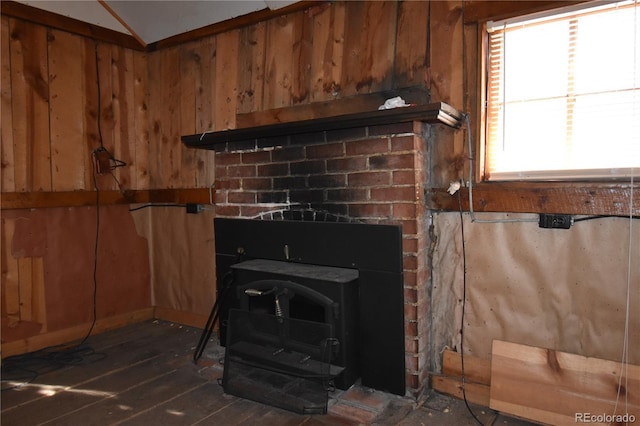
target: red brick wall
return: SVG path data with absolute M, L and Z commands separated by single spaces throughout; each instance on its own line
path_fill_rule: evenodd
M 356 220 L 368 223 L 401 224 L 403 232 L 403 240 L 407 392 L 417 396 L 426 385 L 428 369 L 428 285 L 430 275 L 427 262 L 428 234 L 424 192 L 427 179 L 425 129 L 422 123 L 405 123 L 388 126 L 371 126 L 363 128 L 290 136 L 230 144 L 216 154 L 216 216 L 223 217 L 270 218 L 275 215 L 303 215 L 305 211 L 317 211 L 333 220 Z

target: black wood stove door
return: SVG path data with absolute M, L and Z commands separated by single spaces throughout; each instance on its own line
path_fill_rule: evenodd
M 222 283 L 225 276 L 238 261 L 240 253 L 243 261 L 257 259 L 277 261 L 282 263 L 316 265 L 357 270 L 357 363 L 362 385 L 400 395 L 405 395 L 405 362 L 403 269 L 402 260 L 402 230 L 400 226 L 367 224 L 293 221 L 270 221 L 243 219 L 216 218 L 214 222 L 216 253 L 216 266 L 218 283 Z M 221 319 L 223 323 L 229 306 L 221 308 Z

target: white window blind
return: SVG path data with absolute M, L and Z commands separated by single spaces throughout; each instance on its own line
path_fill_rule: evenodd
M 580 5 L 557 12 L 487 24 L 488 42 L 485 153 L 485 179 L 493 180 L 534 179 L 570 179 L 638 176 L 640 170 L 640 0 L 623 2 Z

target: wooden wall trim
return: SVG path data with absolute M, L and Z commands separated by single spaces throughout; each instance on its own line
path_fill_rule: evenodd
M 0 9 L 2 14 L 37 24 L 65 31 L 74 34 L 136 50 L 141 51 L 145 51 L 145 46 L 138 41 L 135 37 L 112 30 L 84 22 L 68 17 L 36 8 L 12 1 L 7 1 L 3 0 L 0 4 Z
M 147 51 L 153 51 L 179 45 L 202 38 L 237 29 L 288 14 L 300 11 L 324 6 L 328 1 L 310 1 L 301 1 L 279 9 L 265 9 L 244 15 L 225 21 L 183 33 L 152 43 L 147 46 Z
M 100 205 L 130 204 L 145 203 L 170 203 L 183 204 L 187 203 L 210 204 L 210 192 L 208 188 L 198 188 L 196 189 L 162 189 L 140 190 L 126 190 L 122 192 L 113 190 L 101 190 L 99 194 L 100 198 Z M 60 192 L 13 192 L 1 194 L 1 210 L 16 209 L 66 207 L 89 206 L 96 204 L 96 191 L 62 191 Z M 215 191 L 212 191 L 213 200 L 215 200 Z
M 90 329 L 91 323 L 85 323 L 68 328 L 37 335 L 23 339 L 9 342 L 3 342 L 1 346 L 1 355 L 2 359 L 12 356 L 31 352 L 52 346 L 71 342 L 84 337 Z M 107 318 L 97 320 L 91 334 L 94 335 L 122 327 L 128 325 L 152 319 L 154 313 L 153 306 L 135 311 Z
M 499 20 L 543 11 L 567 6 L 585 2 L 590 0 L 575 0 L 571 1 L 549 0 L 523 0 L 519 1 L 507 0 L 497 0 L 493 1 L 481 0 L 472 0 L 464 2 L 464 24 L 470 24 L 480 22 L 485 22 L 491 20 Z
M 473 186 L 473 208 L 475 212 L 550 213 L 582 215 L 600 215 L 627 216 L 631 213 L 635 216 L 640 216 L 640 195 L 633 196 L 633 207 L 630 206 L 632 188 L 629 183 L 608 184 L 588 183 L 563 183 L 520 182 L 516 183 L 483 183 Z M 445 188 L 433 188 L 426 191 L 427 207 L 432 210 L 459 211 L 459 199 L 457 195 L 451 196 Z M 467 188 L 461 188 L 462 210 L 469 211 L 469 200 Z M 633 190 L 636 194 L 640 194 L 640 184 L 634 184 Z

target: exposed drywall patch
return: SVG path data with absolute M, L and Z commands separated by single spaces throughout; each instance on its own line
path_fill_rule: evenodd
M 467 301 L 465 319 L 465 353 L 485 358 L 490 357 L 492 339 L 497 339 L 616 361 L 622 356 L 628 277 L 630 273 L 630 347 L 639 346 L 640 313 L 640 225 L 636 220 L 631 228 L 629 220 L 622 218 L 607 218 L 577 223 L 569 230 L 540 229 L 536 223 L 512 223 L 492 224 L 472 223 L 464 214 L 467 263 Z M 457 300 L 462 293 L 463 276 L 459 213 L 441 213 L 434 216 L 435 232 L 437 239 L 433 262 L 434 351 L 449 346 L 459 350 L 460 304 L 450 302 L 454 296 Z M 640 354 L 632 352 L 630 362 L 639 364 Z

